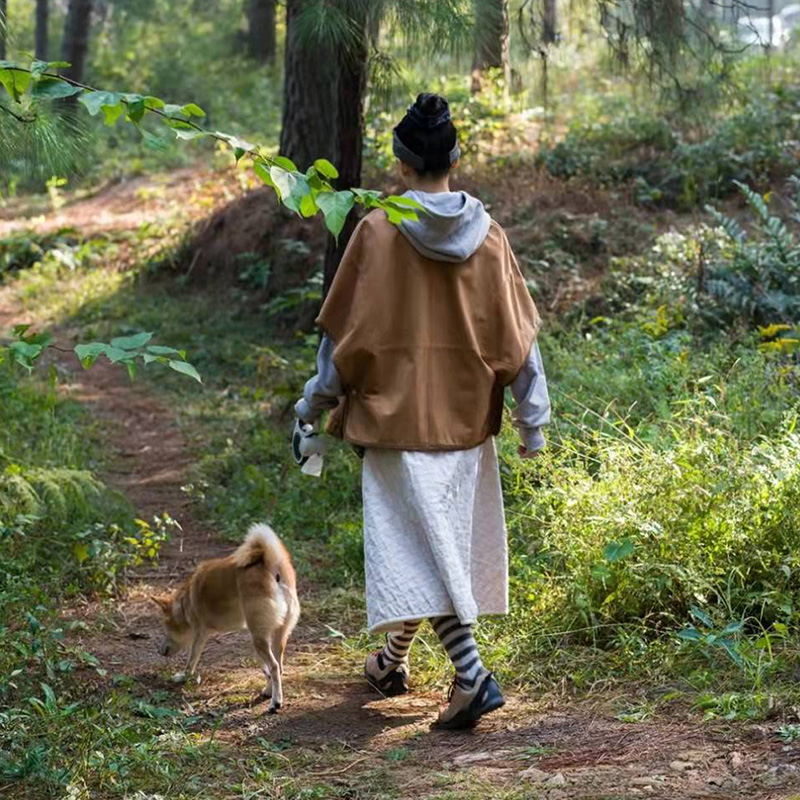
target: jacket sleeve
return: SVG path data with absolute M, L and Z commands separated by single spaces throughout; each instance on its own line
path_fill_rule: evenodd
M 488 362 L 495 372 L 498 381 L 503 387 L 511 384 L 525 364 L 541 324 L 539 315 L 505 233 L 500 226 L 496 226 L 500 262 L 493 275 L 494 284 L 490 290 L 493 296 L 491 306 L 491 331 L 487 348 Z
M 316 321 L 316 323 L 337 345 L 341 345 L 345 339 L 353 333 L 359 303 L 363 301 L 359 278 L 360 278 L 361 265 L 364 260 L 365 217 L 356 227 L 349 241 Z
M 545 374 L 538 343 L 534 342 L 520 372 L 510 386 L 517 406 L 513 413 L 514 422 L 520 433 L 525 448 L 532 452 L 542 449 L 546 444 L 541 428 L 550 422 L 550 413 L 551 409 Z
M 295 412 L 298 418 L 304 422 L 309 423 L 315 422 L 324 411 L 335 408 L 344 394 L 344 390 L 340 376 L 333 361 L 334 344 L 330 336 L 324 335 L 317 354 L 317 374 L 306 383 L 303 397 L 295 404 Z

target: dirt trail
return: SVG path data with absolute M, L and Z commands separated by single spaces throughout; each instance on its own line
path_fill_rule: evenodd
M 267 716 L 266 703 L 254 700 L 262 682 L 246 632 L 212 639 L 201 663 L 202 684 L 182 689 L 182 699 L 218 738 L 241 747 L 258 747 L 259 740 L 286 744 L 316 758 L 314 766 L 293 777 L 340 788 L 342 797 L 380 797 L 357 788 L 360 775 L 383 767 L 385 779 L 404 797 L 436 797 L 446 785 L 453 796 L 475 797 L 469 785 L 480 779 L 503 791 L 525 787 L 525 796 L 550 800 L 653 797 L 674 800 L 689 798 L 788 798 L 800 791 L 800 744 L 783 745 L 768 725 L 701 723 L 691 719 L 626 724 L 608 714 L 568 700 L 535 703 L 535 698 L 511 692 L 507 706 L 471 732 L 456 735 L 433 732 L 428 729 L 442 698 L 436 693 L 418 693 L 391 701 L 378 698 L 364 684 L 359 673 L 360 655 L 347 656 L 333 641 L 324 627 L 308 615 L 299 626 L 287 653 L 286 706 L 279 716 Z M 167 546 L 158 565 L 141 569 L 115 604 L 111 617 L 82 635 L 81 645 L 97 655 L 110 674 L 97 691 L 110 690 L 111 675 L 126 673 L 151 690 L 179 691 L 169 680 L 168 664 L 156 653 L 160 625 L 148 595 L 176 585 L 200 560 L 229 551 L 198 518 L 192 502 L 182 490 L 193 457 L 177 425 L 176 412 L 141 384 L 131 384 L 122 370 L 100 363 L 88 372 L 65 360 L 64 390 L 86 405 L 96 420 L 114 422 L 104 427 L 110 461 L 105 480 L 128 496 L 143 517 L 166 511 L 181 522 L 184 532 Z M 8 291 L 0 288 L 0 334 L 21 316 Z M 83 619 L 95 622 L 100 605 L 93 604 L 78 610 Z M 331 747 L 340 747 L 340 754 L 331 762 Z M 403 759 L 390 758 L 401 747 Z M 301 595 L 313 589 L 301 586 Z

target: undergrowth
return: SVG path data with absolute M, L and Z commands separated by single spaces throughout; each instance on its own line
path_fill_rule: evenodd
M 597 685 L 642 686 L 642 705 L 619 712 L 633 723 L 676 702 L 705 718 L 760 719 L 778 714 L 788 721 L 797 698 L 800 516 L 800 367 L 795 347 L 797 282 L 789 281 L 800 252 L 791 215 L 778 215 L 764 198 L 745 192 L 753 213 L 747 236 L 728 218 L 711 214 L 701 226 L 663 235 L 647 252 L 619 259 L 598 293 L 546 327 L 541 340 L 555 410 L 548 451 L 535 462 L 518 458 L 515 431 L 507 423 L 498 450 L 511 545 L 511 615 L 478 626 L 482 655 L 507 685 L 583 695 Z M 327 789 L 290 780 L 268 741 L 237 752 L 207 733 L 209 724 L 168 690 L 152 691 L 137 679 L 116 674 L 93 694 L 94 674 L 108 668 L 69 643 L 69 623 L 54 616 L 59 600 L 87 592 L 113 593 L 126 568 L 156 548 L 163 534 L 158 524 L 131 529 L 126 513 L 93 478 L 95 453 L 81 434 L 87 422 L 49 386 L 1 372 L 0 507 L 3 520 L 1 600 L 11 613 L 0 632 L 0 778 L 30 788 L 30 797 L 80 795 L 87 786 L 108 785 L 111 797 L 181 783 L 181 797 L 201 796 L 208 782 L 230 783 L 239 793 L 266 781 L 277 782 L 285 797 L 329 796 Z M 200 391 L 175 378 L 153 388 L 168 393 L 197 459 L 187 490 L 222 536 L 236 543 L 251 522 L 267 517 L 291 546 L 315 624 L 327 626 L 336 653 L 355 666 L 375 642 L 363 633 L 363 568 L 358 457 L 346 445 L 334 444 L 321 481 L 302 476 L 289 455 L 290 410 L 313 366 L 317 337 L 305 329 L 288 341 L 277 336 L 293 313 L 304 319 L 314 294 L 254 310 L 238 285 L 211 294 L 188 291 L 167 276 L 98 270 L 90 257 L 76 269 L 48 260 L 13 277 L 13 286 L 32 312 L 63 321 L 97 337 L 155 328 L 167 344 L 190 348 L 207 387 Z M 428 631 L 411 653 L 416 686 L 442 685 L 450 675 L 446 656 Z M 740 293 L 718 291 L 712 281 L 726 282 Z M 310 755 L 302 749 L 294 754 L 296 770 Z
M 52 734 L 75 715 L 88 712 L 74 694 L 93 673 L 106 674 L 96 657 L 71 641 L 69 633 L 85 624 L 62 617 L 64 606 L 85 595 L 110 595 L 118 589 L 127 569 L 155 557 L 166 536 L 169 519 L 131 521 L 131 511 L 124 499 L 105 488 L 95 475 L 98 453 L 87 416 L 73 403 L 60 398 L 55 381 L 25 378 L 8 362 L 0 364 L 0 606 L 4 610 L 0 619 L 0 785 L 31 779 L 31 796 L 42 797 L 61 792 L 69 774 L 61 751 L 53 748 Z M 75 736 L 75 730 L 63 730 L 62 737 Z M 85 676 L 76 682 L 76 671 Z

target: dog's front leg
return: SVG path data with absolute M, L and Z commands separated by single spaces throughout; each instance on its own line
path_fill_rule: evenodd
M 204 629 L 196 632 L 192 642 L 189 654 L 187 660 L 187 664 L 185 674 L 187 678 L 195 678 L 199 684 L 200 680 L 196 673 L 199 661 L 208 639 L 208 633 Z

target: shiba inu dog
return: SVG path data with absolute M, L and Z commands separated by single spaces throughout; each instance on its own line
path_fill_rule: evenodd
M 151 598 L 163 609 L 165 638 L 160 649 L 161 655 L 170 656 L 189 647 L 185 677 L 195 677 L 200 657 L 210 635 L 245 628 L 250 632 L 255 650 L 268 681 L 262 695 L 272 697 L 268 713 L 276 713 L 283 703 L 282 673 L 284 651 L 289 637 L 299 618 L 300 606 L 296 591 L 296 576 L 288 551 L 273 530 L 265 524 L 257 524 L 250 528 L 243 544 L 227 557 L 202 562 L 188 579 L 171 595 Z

